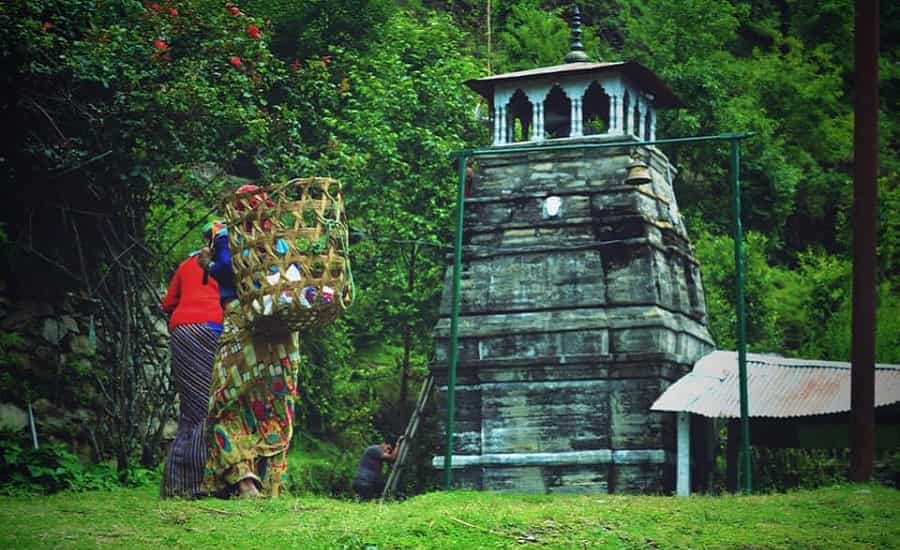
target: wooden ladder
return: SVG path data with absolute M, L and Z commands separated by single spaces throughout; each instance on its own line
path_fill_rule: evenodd
M 398 457 L 394 463 L 384 487 L 381 499 L 383 501 L 389 498 L 394 494 L 407 458 L 409 447 L 417 432 L 424 409 L 431 394 L 434 386 L 434 380 L 433 376 L 430 372 L 424 381 L 420 391 L 415 408 L 412 413 L 402 439 L 399 443 Z

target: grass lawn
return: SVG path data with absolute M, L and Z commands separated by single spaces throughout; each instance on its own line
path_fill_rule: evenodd
M 155 488 L 119 489 L 108 492 L 68 493 L 42 497 L 0 497 L 0 548 L 90 548 L 100 546 L 131 548 L 181 547 L 186 548 L 329 548 L 352 549 L 424 548 L 510 548 L 533 547 L 578 548 L 900 548 L 900 491 L 871 485 L 845 486 L 785 494 L 745 497 L 570 496 L 526 495 L 468 492 L 431 493 L 400 502 L 386 504 L 353 502 L 314 496 L 289 497 L 268 501 L 160 501 Z

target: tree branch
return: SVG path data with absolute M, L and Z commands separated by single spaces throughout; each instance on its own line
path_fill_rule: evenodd
M 53 179 L 62 177 L 80 169 L 92 163 L 100 160 L 113 153 L 113 150 L 108 150 L 93 157 L 73 167 L 71 167 L 59 173 L 51 175 L 50 178 Z
M 64 134 L 54 120 L 50 115 L 37 101 L 32 98 L 28 97 L 27 99 L 44 115 L 53 127 L 57 132 L 63 141 L 66 142 L 69 140 Z
M 79 276 L 72 272 L 63 264 L 45 255 L 30 245 L 20 243 L 16 241 L 15 245 L 22 249 L 22 250 L 35 256 L 43 260 L 56 268 L 77 282 L 85 285 L 85 281 L 80 278 Z

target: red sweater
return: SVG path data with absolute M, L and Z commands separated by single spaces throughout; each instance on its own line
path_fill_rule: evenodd
M 206 285 L 203 284 L 203 270 L 200 266 L 197 256 L 192 256 L 182 262 L 174 273 L 166 294 L 162 301 L 161 307 L 164 312 L 170 316 L 168 326 L 170 331 L 177 326 L 184 324 L 194 324 L 213 323 L 221 325 L 223 321 L 223 312 L 220 305 L 218 284 L 214 278 L 208 276 Z

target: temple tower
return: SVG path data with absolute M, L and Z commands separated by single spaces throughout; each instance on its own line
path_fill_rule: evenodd
M 465 201 L 464 237 L 455 430 L 452 465 L 457 486 L 531 492 L 659 492 L 673 489 L 676 431 L 672 417 L 648 410 L 655 399 L 714 346 L 707 329 L 704 295 L 699 272 L 673 192 L 674 168 L 660 150 L 651 145 L 591 148 L 584 145 L 602 141 L 636 143 L 656 139 L 656 109 L 681 106 L 679 100 L 653 72 L 635 62 L 593 63 L 581 52 L 576 21 L 572 50 L 564 64 L 467 81 L 492 107 L 492 146 L 497 154 L 477 157 L 478 181 Z M 432 368 L 443 398 L 446 393 L 452 265 L 447 273 L 440 320 L 435 329 L 438 350 Z M 628 178 L 629 166 L 637 156 L 649 167 L 644 179 Z M 541 145 L 566 143 L 572 148 L 545 151 Z M 433 459 L 435 467 L 443 467 L 443 455 Z

